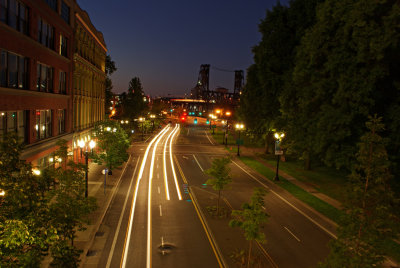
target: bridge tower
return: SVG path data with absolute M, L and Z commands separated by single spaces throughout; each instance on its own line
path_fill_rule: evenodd
M 243 70 L 235 70 L 234 90 L 234 98 L 239 98 L 239 95 L 242 90 L 243 84 L 244 79 Z

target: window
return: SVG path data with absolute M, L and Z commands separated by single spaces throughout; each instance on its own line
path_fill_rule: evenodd
M 51 49 L 54 49 L 54 28 L 50 25 L 41 19 L 39 19 L 38 24 L 38 42 Z
M 65 132 L 65 115 L 66 113 L 64 109 L 59 109 L 58 112 L 58 134 L 61 134 Z
M 37 83 L 36 87 L 38 91 L 47 92 L 53 92 L 53 68 L 50 67 L 43 64 L 38 63 L 37 66 Z
M 28 10 L 25 5 L 15 0 L 0 0 L 0 21 L 21 32 L 28 35 Z
M 24 111 L 0 111 L 0 140 L 2 140 L 3 136 L 7 133 L 17 133 L 18 136 L 22 142 L 26 142 L 25 125 L 26 127 L 26 112 Z
M 57 12 L 57 0 L 45 0 L 46 2 L 51 8 L 52 9 Z
M 60 35 L 60 41 L 59 54 L 65 57 L 68 57 L 67 45 L 68 39 L 61 34 Z
M 63 0 L 61 3 L 61 16 L 69 25 L 70 21 L 70 8 Z
M 36 133 L 36 139 L 39 140 L 51 137 L 51 135 L 52 123 L 51 125 L 52 119 L 51 110 L 36 110 L 36 123 L 35 127 Z
M 59 93 L 62 94 L 66 94 L 66 72 L 60 71 L 59 74 Z
M 0 50 L 0 86 L 4 87 L 25 89 L 27 85 L 27 58 L 8 52 L 4 50 Z

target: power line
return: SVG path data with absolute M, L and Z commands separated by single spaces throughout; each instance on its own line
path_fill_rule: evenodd
M 214 67 L 212 66 L 211 68 L 218 71 L 227 72 L 234 72 L 236 71 L 224 69 L 216 67 Z

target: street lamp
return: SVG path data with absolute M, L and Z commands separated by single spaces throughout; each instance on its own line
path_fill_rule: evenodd
M 144 139 L 144 124 L 145 118 L 141 117 L 140 116 L 138 120 L 142 123 L 142 142 Z
M 275 139 L 276 139 L 275 146 L 275 155 L 277 155 L 277 161 L 276 174 L 274 179 L 275 181 L 279 181 L 279 174 L 278 176 L 279 164 L 280 157 L 283 153 L 283 150 L 281 150 L 280 145 L 281 140 L 284 138 L 285 134 L 283 132 L 281 133 L 276 132 L 274 135 Z
M 82 153 L 83 148 L 85 148 L 85 163 L 86 167 L 85 174 L 85 196 L 87 199 L 88 195 L 88 160 L 89 156 L 88 145 L 90 149 L 90 152 L 92 152 L 96 144 L 94 140 L 90 140 L 89 142 L 86 142 L 82 139 L 78 141 L 78 145 L 81 149 L 81 155 Z
M 223 145 L 224 143 L 224 138 L 225 140 L 225 144 L 227 147 L 228 143 L 227 142 L 228 138 L 228 134 L 229 122 L 229 118 L 231 114 L 230 110 L 229 112 L 228 110 L 225 114 L 226 120 L 226 125 L 225 132 L 223 140 Z
M 152 123 L 152 133 L 154 130 L 154 120 L 156 116 L 153 114 L 150 115 L 150 116 Z
M 241 144 L 240 135 L 240 131 L 244 129 L 244 124 L 240 123 L 239 123 L 235 125 L 236 130 L 238 130 L 238 138 L 237 143 L 238 147 L 237 152 L 237 156 L 240 156 L 240 142 Z

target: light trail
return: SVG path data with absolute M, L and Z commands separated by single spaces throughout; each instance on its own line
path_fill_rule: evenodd
M 134 196 L 133 195 L 133 200 L 131 208 L 131 212 L 129 220 L 129 226 L 127 235 L 125 241 L 123 257 L 121 267 L 125 268 L 126 266 L 128 252 L 132 231 L 133 221 L 138 190 L 142 177 L 145 164 L 146 164 L 148 153 L 152 145 L 157 139 L 159 136 L 166 132 L 169 128 L 169 126 L 166 126 L 157 136 L 153 138 L 153 139 L 148 146 L 145 152 L 137 179 Z
M 170 200 L 169 189 L 168 184 L 168 180 L 166 168 L 166 149 L 168 141 L 173 133 L 173 131 L 171 131 L 166 140 L 164 144 L 163 157 L 163 164 L 164 180 L 166 196 L 167 201 L 168 200 Z M 176 126 L 175 127 L 176 129 Z
M 149 177 L 148 198 L 148 206 L 147 211 L 148 209 L 147 232 L 147 252 L 146 267 L 149 268 L 151 267 L 151 209 L 152 183 L 153 175 L 154 163 L 156 151 L 158 144 L 167 131 L 165 131 L 160 135 L 159 135 L 155 144 L 153 148 L 153 151 L 151 160 Z
M 172 132 L 174 133 L 171 138 L 170 141 L 170 158 L 171 166 L 173 174 L 176 187 L 179 200 L 182 200 L 182 198 L 178 183 L 176 174 L 173 162 L 172 153 L 172 142 L 175 136 L 179 129 L 179 125 L 177 124 L 178 127 L 175 127 L 174 131 Z

